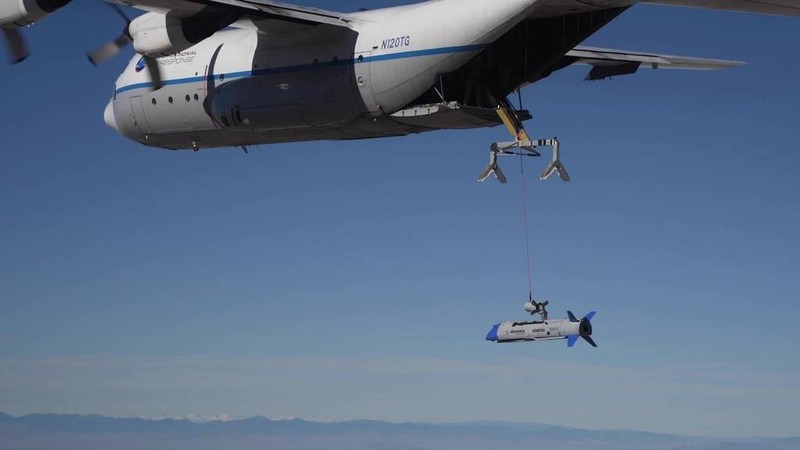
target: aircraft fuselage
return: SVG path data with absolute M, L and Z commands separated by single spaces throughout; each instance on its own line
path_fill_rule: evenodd
M 161 89 L 153 90 L 143 58 L 135 55 L 119 78 L 105 114 L 106 122 L 126 137 L 149 146 L 177 149 L 200 148 L 325 139 L 352 139 L 409 134 L 427 129 L 390 116 L 436 85 L 439 76 L 456 70 L 526 17 L 536 4 L 536 0 L 507 0 L 496 3 L 479 0 L 445 0 L 361 13 L 350 29 L 320 25 L 307 31 L 263 34 L 255 28 L 222 30 L 185 51 L 157 59 L 165 83 Z M 451 127 L 470 127 L 457 121 Z

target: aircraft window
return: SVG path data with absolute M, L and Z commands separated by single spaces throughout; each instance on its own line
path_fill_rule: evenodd
M 197 101 L 199 100 L 199 95 L 195 93 L 194 96 L 194 100 Z
M 220 74 L 219 79 L 220 81 L 224 80 L 224 74 Z
M 154 97 L 151 101 L 152 104 L 155 105 L 157 104 L 157 101 Z
M 191 98 L 188 94 L 185 96 L 185 100 L 188 102 L 190 102 Z
M 361 63 L 365 60 L 364 59 L 363 55 L 359 55 L 358 60 L 359 63 Z
M 336 56 L 333 57 L 333 62 L 334 64 L 338 63 L 338 57 Z
M 317 65 L 319 61 L 317 60 L 319 59 L 315 58 L 314 59 L 312 63 L 313 65 Z
M 171 105 L 173 102 L 173 97 L 169 96 L 171 97 L 168 97 L 168 101 Z

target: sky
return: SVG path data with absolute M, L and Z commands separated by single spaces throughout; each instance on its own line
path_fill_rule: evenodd
M 300 417 L 319 420 L 369 419 L 442 422 L 496 420 L 718 436 L 800 436 L 800 358 L 795 345 L 800 292 L 800 224 L 797 132 L 800 61 L 787 56 L 786 45 L 800 39 L 800 22 L 794 19 L 638 5 L 585 42 L 594 46 L 746 61 L 748 65 L 719 72 L 648 71 L 603 82 L 582 82 L 586 67 L 570 67 L 523 91 L 523 103 L 535 117 L 526 127 L 535 138 L 558 136 L 572 183 L 536 180 L 547 159 L 525 161 L 534 296 L 550 300 L 551 317 L 596 310 L 593 336 L 599 347 L 561 342 L 499 345 L 483 341 L 492 323 L 523 319 L 527 285 L 519 160 L 501 160 L 510 183 L 476 183 L 491 142 L 508 139 L 503 128 L 438 132 L 409 137 L 351 142 L 314 142 L 260 146 L 246 155 L 231 148 L 181 153 L 144 147 L 117 134 L 102 122 L 103 109 L 130 52 L 96 69 L 86 61 L 85 52 L 118 35 L 122 22 L 99 2 L 78 1 L 24 32 L 34 54 L 20 66 L 0 65 L 3 92 L 0 125 L 0 411 L 15 415 L 42 412 L 143 416 Z M 400 1 L 312 1 L 310 5 L 341 10 L 390 6 Z

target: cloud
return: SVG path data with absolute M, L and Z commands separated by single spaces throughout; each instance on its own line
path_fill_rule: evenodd
M 172 420 L 186 420 L 193 423 L 206 423 L 218 421 L 219 422 L 229 422 L 237 419 L 238 418 L 228 413 L 218 414 L 204 414 L 191 413 L 181 416 L 180 415 L 166 414 L 153 416 L 139 417 L 143 419 L 155 421 Z

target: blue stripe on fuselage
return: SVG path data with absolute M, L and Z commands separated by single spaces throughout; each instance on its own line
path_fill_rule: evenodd
M 460 53 L 476 51 L 484 49 L 488 44 L 445 47 L 431 49 L 401 52 L 367 57 L 358 63 L 371 62 L 377 62 L 435 55 Z M 270 74 L 300 71 L 315 69 L 321 67 L 356 63 L 355 58 L 342 61 L 306 64 L 265 69 L 216 74 L 212 75 L 218 79 L 233 79 L 266 75 Z M 166 86 L 202 82 L 207 81 L 208 76 L 196 76 L 169 80 L 163 80 L 162 84 Z M 121 87 L 116 90 L 116 95 L 132 90 L 152 87 L 152 82 L 144 82 Z

